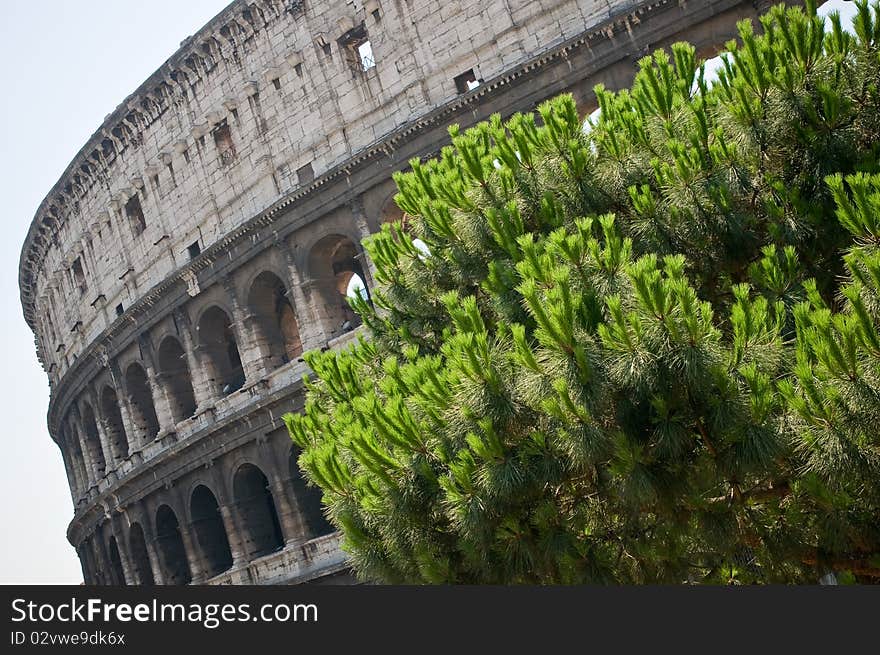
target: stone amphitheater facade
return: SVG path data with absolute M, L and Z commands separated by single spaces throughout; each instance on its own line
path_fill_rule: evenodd
M 305 484 L 280 416 L 303 406 L 303 350 L 340 347 L 353 337 L 357 320 L 343 299 L 353 275 L 372 287 L 371 266 L 359 242 L 386 221 L 398 218 L 391 175 L 414 157 L 429 157 L 446 144 L 448 124 L 467 126 L 498 112 L 532 111 L 540 101 L 565 91 L 573 93 L 584 115 L 594 108 L 593 86 L 600 82 L 613 89 L 630 84 L 639 57 L 683 38 L 708 57 L 735 35 L 735 23 L 766 8 L 740 0 L 236 0 L 194 35 L 110 115 L 79 152 L 37 211 L 21 253 L 20 300 L 52 389 L 47 424 L 66 466 L 74 512 L 66 535 L 78 552 L 86 584 L 339 583 L 353 581 L 336 534 L 321 513 L 320 494 Z

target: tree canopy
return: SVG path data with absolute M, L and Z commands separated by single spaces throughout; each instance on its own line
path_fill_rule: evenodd
M 585 130 L 571 97 L 562 96 L 504 122 L 497 116 L 466 131 L 451 127 L 451 143 L 435 160 L 410 162 L 411 171 L 395 175 L 404 222 L 389 225 L 363 243 L 375 268 L 372 301 L 352 300 L 365 325 L 363 338 L 348 350 L 307 353 L 312 372 L 304 413 L 284 416 L 308 478 L 322 489 L 325 505 L 359 576 L 384 582 L 497 583 L 813 582 L 830 571 L 842 580 L 876 582 L 880 577 L 880 24 L 880 5 L 861 2 L 850 34 L 833 15 L 827 26 L 814 8 L 775 8 L 762 18 L 760 34 L 744 21 L 715 84 L 709 84 L 693 47 L 682 42 L 641 60 L 632 88 L 617 93 L 596 87 L 601 114 L 593 129 Z

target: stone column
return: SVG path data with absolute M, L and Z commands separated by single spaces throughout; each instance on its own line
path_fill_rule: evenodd
M 330 336 L 325 333 L 323 324 L 318 315 L 312 296 L 310 283 L 304 282 L 296 265 L 293 251 L 287 242 L 282 239 L 278 239 L 275 244 L 285 257 L 287 276 L 287 289 L 286 293 L 295 311 L 303 351 L 317 349 L 325 344 Z
M 160 381 L 152 345 L 146 335 L 142 335 L 138 338 L 144 365 L 151 391 L 154 407 L 159 425 L 159 432 L 156 438 L 160 438 L 164 435 L 175 432 L 175 424 L 170 400 L 166 392 L 165 386 Z
M 250 318 L 250 313 L 241 305 L 232 277 L 225 277 L 222 282 L 232 309 L 232 326 L 238 346 L 239 353 L 247 384 L 253 384 L 267 375 L 269 371 L 260 351 Z
M 106 454 L 103 441 L 99 444 L 105 457 L 105 473 L 100 473 L 91 449 L 89 446 L 83 426 L 78 406 L 74 405 L 71 411 L 71 416 L 74 426 L 67 428 L 76 434 L 79 441 L 88 480 L 84 490 L 87 494 L 89 488 L 96 486 L 106 473 Z
M 361 240 L 367 237 L 371 234 L 363 204 L 363 197 L 359 195 L 351 204 L 351 211 Z M 371 291 L 375 286 L 375 266 L 360 243 L 358 244 L 359 254 L 355 257 L 360 263 L 365 277 L 364 282 Z
M 124 377 L 116 361 L 111 360 L 108 366 L 115 391 L 116 389 L 117 402 L 126 434 L 129 440 L 129 452 L 142 449 L 147 441 L 146 435 L 143 430 L 134 423 L 129 393 Z
M 148 512 L 142 513 L 139 523 L 144 533 L 146 549 L 155 584 L 164 586 L 165 582 L 161 561 L 156 549 L 156 545 L 157 541 Z
M 105 462 L 105 474 L 122 462 L 115 455 L 110 444 L 102 409 L 97 391 L 91 384 L 86 389 L 86 393 L 88 397 L 92 410 L 99 439 Z
M 286 545 L 302 541 L 306 536 L 307 531 L 297 508 L 283 482 L 279 477 L 273 474 L 270 483 L 270 487 Z
M 191 575 L 191 584 L 201 584 L 206 579 L 205 574 L 205 568 L 202 563 L 202 559 L 200 551 L 190 534 L 191 524 L 187 522 L 186 524 L 179 523 L 179 529 Z
M 202 363 L 203 358 L 200 354 L 200 349 L 196 344 L 191 324 L 188 315 L 181 307 L 174 311 L 175 320 L 186 356 L 197 407 L 196 414 L 201 413 L 213 407 L 216 400 L 219 396 L 219 391 L 211 382 Z
M 135 585 L 137 581 L 132 568 L 129 558 L 129 548 L 128 541 L 125 537 L 123 531 L 119 525 L 119 518 L 111 520 L 110 528 L 115 539 L 123 572 L 124 584 L 128 586 Z
M 227 503 L 219 506 L 221 516 L 233 559 L 232 568 L 237 568 L 247 563 L 249 559 L 242 538 L 242 531 L 241 520 L 237 512 L 234 507 Z
M 102 564 L 101 568 L 104 572 L 104 585 L 115 585 L 114 575 L 114 571 L 103 534 L 103 528 L 97 528 L 94 534 L 96 541 L 99 558 Z

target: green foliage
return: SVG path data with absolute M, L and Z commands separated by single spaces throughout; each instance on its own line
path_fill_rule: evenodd
M 326 507 L 360 576 L 388 582 L 482 583 L 812 582 L 831 569 L 848 581 L 876 580 L 880 572 L 880 207 L 880 94 L 880 8 L 860 5 L 853 38 L 833 19 L 827 32 L 810 4 L 806 10 L 777 7 L 764 17 L 760 36 L 745 22 L 717 85 L 709 86 L 692 47 L 683 43 L 644 59 L 630 91 L 596 90 L 602 118 L 586 135 L 571 97 L 563 96 L 503 123 L 498 116 L 467 131 L 451 128 L 452 143 L 435 161 L 411 161 L 411 171 L 395 176 L 408 226 L 388 225 L 364 243 L 375 269 L 374 305 L 356 302 L 369 334 L 348 351 L 306 354 L 316 380 L 309 382 L 305 412 L 285 417 L 308 477 L 323 490 Z M 421 238 L 430 254 L 413 245 Z

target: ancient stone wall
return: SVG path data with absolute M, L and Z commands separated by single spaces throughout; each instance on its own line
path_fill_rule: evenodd
M 447 142 L 446 128 L 453 121 L 466 126 L 497 112 L 531 111 L 542 99 L 570 90 L 584 113 L 592 108 L 592 85 L 628 85 L 639 57 L 682 37 L 696 42 L 702 54 L 710 54 L 735 34 L 735 20 L 756 14 L 754 3 L 740 0 L 481 0 L 238 0 L 209 22 L 103 122 L 38 209 L 21 255 L 20 279 L 23 308 L 52 387 L 48 424 L 66 465 L 75 512 L 67 537 L 77 547 L 88 583 L 270 582 L 346 578 L 337 538 L 321 515 L 319 495 L 304 485 L 280 416 L 302 405 L 302 351 L 341 346 L 356 333 L 357 320 L 343 299 L 354 278 L 369 290 L 373 276 L 359 241 L 398 215 L 391 176 L 412 158 L 430 156 Z

